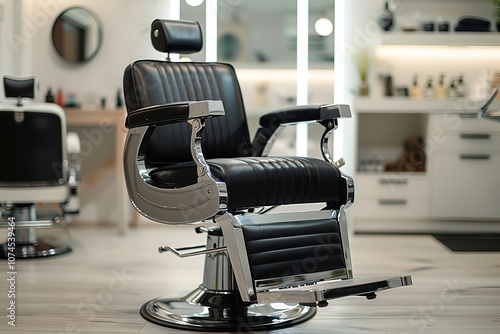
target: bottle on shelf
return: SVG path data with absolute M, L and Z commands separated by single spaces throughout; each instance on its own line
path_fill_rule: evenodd
M 464 76 L 460 74 L 456 83 L 456 96 L 459 97 L 465 97 L 466 95 L 464 80 Z
M 435 95 L 435 90 L 434 90 L 432 77 L 429 77 L 428 81 L 427 82 L 425 93 L 425 97 L 428 99 L 434 99 Z
M 447 87 L 445 86 L 444 81 L 445 76 L 442 72 L 439 77 L 438 83 L 435 90 L 435 95 L 436 99 L 441 100 L 446 100 L 448 97 Z
M 418 83 L 418 75 L 414 75 L 411 87 L 409 92 L 410 98 L 416 100 L 421 99 L 421 90 Z
M 55 101 L 54 95 L 53 95 L 51 87 L 49 87 L 47 93 L 45 97 L 45 102 L 50 103 L 54 103 Z
M 124 105 L 123 104 L 121 96 L 121 90 L 119 89 L 117 90 L 116 99 L 116 108 L 120 108 Z
M 389 72 L 384 78 L 384 90 L 385 96 L 390 97 L 394 96 L 393 91 L 393 78 L 391 73 Z
M 380 26 L 384 31 L 388 31 L 392 28 L 394 21 L 394 16 L 393 12 L 389 9 L 389 3 L 390 2 L 386 1 L 383 9 L 378 18 L 378 22 Z
M 450 83 L 448 91 L 448 96 L 451 100 L 452 99 L 457 97 L 456 82 L 454 79 L 450 79 Z
M 57 102 L 56 102 L 60 107 L 64 107 L 63 94 L 63 92 L 61 88 L 59 88 L 57 92 Z

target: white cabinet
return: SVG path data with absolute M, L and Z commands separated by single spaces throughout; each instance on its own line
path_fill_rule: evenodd
M 356 193 L 355 205 L 351 208 L 355 231 L 419 231 L 418 224 L 426 231 L 443 222 L 450 222 L 447 227 L 458 227 L 457 222 L 477 223 L 481 222 L 500 221 L 500 137 L 500 123 L 478 118 L 473 110 L 477 110 L 482 102 L 460 101 L 412 101 L 407 99 L 391 98 L 376 99 L 358 98 L 352 105 L 356 113 L 357 135 L 356 141 L 357 171 L 355 175 Z M 396 159 L 402 150 L 404 139 L 414 136 L 421 136 L 425 139 L 426 157 L 425 172 L 386 172 L 367 170 L 371 165 L 365 166 L 366 160 L 377 160 L 383 163 Z M 491 109 L 500 109 L 500 102 L 494 102 Z M 409 230 L 405 225 L 413 225 Z
M 437 142 L 430 156 L 430 162 L 432 186 L 431 204 L 431 217 L 435 219 L 487 219 L 500 220 L 500 123 L 472 118 L 467 115 L 457 115 L 458 118 L 445 120 L 443 115 L 431 115 L 430 120 L 430 127 L 442 131 L 441 141 Z
M 356 204 L 353 208 L 354 219 L 360 219 L 371 220 L 390 219 L 427 218 L 430 213 L 430 203 L 429 199 L 430 187 L 430 183 L 427 176 L 410 173 L 382 173 L 378 174 L 358 174 L 355 179 L 356 191 Z

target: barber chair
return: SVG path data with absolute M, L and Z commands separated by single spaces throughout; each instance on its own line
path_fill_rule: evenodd
M 411 276 L 394 276 L 374 278 L 353 278 L 345 210 L 354 200 L 353 179 L 338 170 L 344 161 L 333 162 L 328 152 L 328 137 L 338 125 L 338 119 L 352 116 L 348 105 L 310 105 L 287 108 L 262 116 L 254 140 L 250 139 L 240 87 L 233 68 L 230 64 L 193 62 L 172 62 L 168 60 L 139 60 L 129 65 L 124 72 L 124 88 L 127 111 L 126 125 L 128 132 L 124 154 L 124 166 L 128 192 L 134 208 L 145 217 L 157 222 L 171 225 L 198 224 L 194 232 L 207 234 L 207 245 L 182 247 L 160 246 L 159 252 L 171 252 L 180 257 L 200 255 L 205 257 L 203 282 L 192 291 L 180 297 L 160 297 L 145 303 L 140 312 L 146 320 L 160 325 L 182 329 L 212 331 L 248 331 L 290 326 L 312 318 L 318 306 L 327 306 L 328 300 L 354 295 L 374 299 L 378 291 L 411 284 Z M 325 129 L 320 144 L 324 159 L 302 157 L 268 156 L 271 145 L 283 127 L 301 122 L 316 122 Z M 161 52 L 186 54 L 199 51 L 203 47 L 199 23 L 187 21 L 155 20 L 150 28 L 153 46 Z M 324 203 L 323 210 L 286 213 L 273 213 L 268 210 L 278 206 L 294 206 L 304 203 Z
M 34 98 L 34 79 L 22 79 L 4 78 L 5 97 L 10 99 L 0 103 L 0 134 L 3 160 L 0 166 L 0 226 L 7 229 L 7 242 L 0 246 L 1 257 L 10 259 L 14 257 L 19 259 L 49 257 L 70 252 L 71 248 L 67 246 L 50 244 L 37 238 L 37 229 L 50 228 L 56 225 L 66 225 L 66 215 L 77 214 L 79 210 L 79 202 L 77 192 L 80 168 L 78 158 L 80 147 L 79 136 L 75 133 L 67 133 L 65 115 L 63 111 L 58 105 L 50 103 L 37 103 L 26 99 Z

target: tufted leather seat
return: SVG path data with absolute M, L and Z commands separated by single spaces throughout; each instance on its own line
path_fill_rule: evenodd
M 233 210 L 261 206 L 269 206 L 298 203 L 307 203 L 328 202 L 338 206 L 342 200 L 342 188 L 339 182 L 339 172 L 328 163 L 319 159 L 295 157 L 274 157 L 250 157 L 227 159 L 229 158 L 211 159 L 207 160 L 214 177 L 226 183 L 228 194 L 228 209 Z M 151 178 L 161 187 L 168 188 L 174 188 L 181 187 L 196 183 L 196 170 L 194 164 L 177 164 L 153 170 L 150 174 Z

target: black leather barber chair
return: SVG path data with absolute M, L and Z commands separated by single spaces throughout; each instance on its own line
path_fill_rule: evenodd
M 75 133 L 66 133 L 65 113 L 58 105 L 51 103 L 38 103 L 28 100 L 34 98 L 34 79 L 20 79 L 4 78 L 5 97 L 10 99 L 0 102 L 0 141 L 2 149 L 2 162 L 0 166 L 0 225 L 7 230 L 7 242 L 0 246 L 1 257 L 9 259 L 37 258 L 53 256 L 70 252 L 71 248 L 64 245 L 54 245 L 38 239 L 37 229 L 50 228 L 56 225 L 65 225 L 67 215 L 78 213 L 79 205 L 77 190 L 79 179 L 79 165 L 78 158 L 80 147 L 79 136 Z
M 316 312 L 317 306 L 326 306 L 328 300 L 353 295 L 374 298 L 377 291 L 411 284 L 411 276 L 394 276 L 382 278 L 353 278 L 345 210 L 354 200 L 354 181 L 338 169 L 343 162 L 332 162 L 328 150 L 328 135 L 337 127 L 338 119 L 352 116 L 348 105 L 316 105 L 292 107 L 264 115 L 254 139 L 250 139 L 240 87 L 233 67 L 229 64 L 140 60 L 128 65 L 124 75 L 124 89 L 128 114 L 126 121 L 128 132 L 124 157 L 126 181 L 132 204 L 143 216 L 160 223 L 178 225 L 205 222 L 194 231 L 207 234 L 206 246 L 178 248 L 160 246 L 160 252 L 170 251 L 181 257 L 203 255 L 205 259 L 203 282 L 191 292 L 179 297 L 160 297 L 142 305 L 141 313 L 144 318 L 156 324 L 184 329 L 211 331 L 252 331 L 292 325 L 310 319 Z M 321 143 L 324 159 L 282 156 L 267 156 L 272 143 L 282 127 L 301 122 L 316 122 L 325 128 Z M 191 53 L 202 49 L 201 29 L 197 22 L 154 20 L 151 32 L 152 43 L 157 50 L 168 53 Z M 278 206 L 293 206 L 302 203 L 324 203 L 324 210 L 287 213 L 271 213 L 266 209 Z

